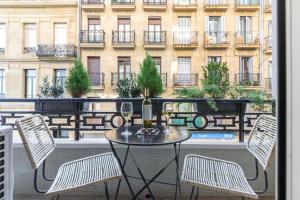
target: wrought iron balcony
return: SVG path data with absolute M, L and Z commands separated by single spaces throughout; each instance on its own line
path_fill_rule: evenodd
M 167 85 L 168 79 L 167 73 L 161 73 L 160 75 L 164 86 L 166 89 Z
M 104 88 L 105 84 L 105 74 L 103 73 L 89 73 L 90 81 L 91 79 L 91 84 L 93 88 L 93 89 L 97 89 L 99 87 Z
M 249 86 L 260 86 L 260 74 L 258 73 L 237 73 L 236 75 L 235 73 L 234 80 L 235 84 Z
M 228 48 L 229 46 L 228 32 L 225 32 L 220 31 L 216 32 L 205 32 L 204 37 L 204 48 L 211 49 L 217 49 Z
M 272 78 L 265 78 L 264 81 L 264 89 L 268 91 L 271 91 L 272 89 Z
M 260 34 L 256 32 L 237 32 L 236 34 L 235 47 L 239 49 L 253 49 L 260 48 L 261 43 L 260 42 Z
M 112 44 L 114 48 L 135 48 L 135 31 L 113 31 L 112 34 Z
M 104 11 L 105 7 L 105 3 L 104 0 L 81 0 L 82 8 L 83 10 L 90 11 Z
M 100 4 L 100 5 L 104 4 L 104 0 L 81 0 L 81 3 L 84 5 L 88 4 L 89 5 L 96 5 Z
M 198 7 L 198 5 L 197 0 L 188 0 L 190 1 L 182 0 L 173 0 L 173 10 L 176 11 L 196 11 Z
M 198 84 L 198 74 L 189 73 L 191 74 L 183 73 L 175 73 L 173 79 L 174 83 L 174 87 L 182 87 L 197 86 Z
M 135 10 L 136 6 L 135 4 L 135 0 L 111 0 L 111 4 L 112 10 L 119 11 L 131 11 Z
M 77 48 L 75 45 L 69 44 L 64 44 L 60 45 L 38 45 L 38 48 L 36 54 L 40 57 L 76 57 L 77 55 Z
M 204 10 L 207 11 L 223 11 L 228 9 L 229 7 L 229 0 L 205 0 L 204 3 Z
M 235 0 L 235 10 L 238 11 L 256 11 L 260 9 L 260 0 Z
M 264 52 L 269 54 L 272 53 L 272 36 L 269 36 L 265 38 L 264 41 Z
M 144 47 L 147 49 L 162 49 L 166 47 L 166 31 L 144 31 Z
M 264 12 L 269 13 L 273 12 L 272 11 L 272 0 L 264 0 Z
M 24 52 L 25 54 L 29 54 L 36 53 L 36 47 L 24 47 Z
M 167 0 L 144 0 L 143 3 L 143 7 L 145 11 L 165 11 L 167 8 Z
M 111 85 L 114 89 L 115 88 L 118 86 L 119 81 L 124 79 L 127 78 L 129 79 L 133 77 L 134 75 L 135 77 L 135 73 L 124 73 L 112 72 L 111 75 Z
M 93 47 L 104 48 L 105 44 L 105 32 L 102 30 L 96 31 L 86 30 L 82 30 L 81 33 L 80 38 L 81 46 L 84 47 Z
M 175 49 L 193 49 L 197 48 L 198 44 L 198 32 L 196 31 L 177 31 L 173 33 L 173 45 Z
M 5 48 L 0 48 L 0 54 L 5 54 Z

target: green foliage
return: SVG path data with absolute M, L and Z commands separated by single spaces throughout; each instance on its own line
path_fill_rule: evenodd
M 149 54 L 146 54 L 146 58 L 144 59 L 142 64 L 140 66 L 140 72 L 138 75 L 138 84 L 144 92 L 145 89 L 149 89 L 149 96 L 152 97 L 156 97 L 163 93 L 163 85 L 161 77 L 157 70 L 155 62 L 153 60 Z
M 42 81 L 42 85 L 40 87 L 40 92 L 39 96 L 45 98 L 51 98 L 51 97 L 55 98 L 59 97 L 64 93 L 64 89 L 62 85 L 55 82 L 55 80 L 52 81 L 52 86 L 50 83 L 48 79 L 48 76 L 45 76 Z
M 180 89 L 174 93 L 179 97 L 192 98 L 204 98 L 204 91 L 199 88 L 195 87 L 191 87 L 193 88 L 184 88 Z
M 54 80 L 53 79 L 52 84 L 50 91 L 50 96 L 56 98 L 61 96 L 64 92 L 64 90 L 63 85 L 58 83 Z
M 230 85 L 229 80 L 229 70 L 226 63 L 224 63 L 210 62 L 208 65 L 203 67 L 203 79 L 201 80 L 204 92 L 205 92 L 206 96 L 213 98 L 225 98 L 226 93 L 228 90 Z
M 127 78 L 123 80 L 120 80 L 118 84 L 117 92 L 119 97 L 122 98 L 137 98 L 141 96 L 142 90 L 137 83 L 136 79 L 133 77 L 132 77 L 129 79 Z
M 90 91 L 91 84 L 90 81 L 89 76 L 81 61 L 78 59 L 76 59 L 74 63 L 74 65 L 70 70 L 70 72 L 68 78 L 66 82 L 66 88 L 70 95 L 75 98 L 78 98 L 84 95 Z

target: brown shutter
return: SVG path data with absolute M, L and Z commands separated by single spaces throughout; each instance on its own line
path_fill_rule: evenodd
M 93 86 L 99 86 L 100 84 L 100 57 L 88 57 L 88 72 Z
M 130 24 L 130 18 L 126 17 L 122 17 L 118 18 L 118 22 L 119 26 L 121 24 Z
M 100 25 L 100 18 L 89 18 L 88 21 L 88 25 Z
M 151 25 L 161 25 L 161 18 L 159 17 L 149 17 L 148 20 L 148 24 Z

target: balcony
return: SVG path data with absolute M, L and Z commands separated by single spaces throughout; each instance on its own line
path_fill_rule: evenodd
M 81 5 L 83 10 L 86 11 L 104 11 L 105 9 L 105 4 L 104 0 L 81 0 Z
M 235 0 L 235 11 L 239 11 L 244 12 L 244 11 L 253 12 L 258 11 L 260 8 L 260 0 Z
M 273 53 L 272 52 L 272 36 L 269 36 L 265 38 L 264 41 L 264 53 L 269 54 Z
M 174 11 L 185 12 L 192 11 L 196 11 L 198 7 L 197 0 L 190 0 L 188 1 L 184 0 L 173 0 L 173 9 Z
M 80 39 L 81 44 L 79 45 L 83 48 L 99 48 L 103 49 L 105 46 L 105 33 L 103 30 L 95 31 L 82 30 L 81 32 Z
M 143 7 L 144 10 L 147 11 L 166 11 L 167 9 L 167 0 L 144 0 Z
M 126 78 L 130 79 L 131 77 L 135 76 L 135 73 L 124 73 L 112 72 L 111 75 L 111 84 L 112 88 L 115 88 L 113 89 L 117 88 L 119 81 L 124 79 Z
M 135 31 L 113 31 L 112 34 L 112 44 L 113 48 L 120 49 L 134 49 L 135 47 Z
M 265 78 L 264 81 L 264 88 L 265 90 L 270 92 L 272 89 L 272 78 Z
M 264 12 L 268 13 L 272 13 L 272 0 L 264 0 Z
M 92 89 L 104 89 L 105 85 L 105 74 L 103 73 L 89 73 L 89 75 L 91 82 Z
M 173 33 L 173 45 L 175 49 L 196 49 L 198 45 L 198 32 L 196 31 L 177 31 Z
M 5 48 L 0 48 L 0 55 L 3 54 L 5 54 Z
M 24 47 L 24 54 L 35 54 L 36 52 L 36 47 Z
M 204 3 L 204 10 L 209 12 L 212 11 L 226 11 L 229 7 L 229 0 L 205 0 Z
M 176 73 L 178 74 L 174 74 L 173 79 L 174 87 L 176 88 L 187 87 L 198 86 L 198 82 L 199 82 L 198 78 L 198 74 L 196 74 Z
M 260 74 L 258 73 L 238 73 L 234 75 L 234 83 L 238 85 L 249 86 L 249 87 L 253 86 L 258 87 L 256 86 L 260 86 Z
M 228 32 L 205 32 L 204 37 L 204 48 L 209 49 L 225 49 L 229 47 L 229 43 L 228 34 L 229 36 Z
M 111 0 L 111 6 L 112 10 L 117 11 L 134 11 L 136 9 L 135 0 Z
M 147 49 L 165 49 L 166 47 L 166 31 L 144 31 L 144 48 Z
M 260 48 L 261 45 L 260 40 L 260 35 L 259 33 L 249 32 L 238 32 L 237 34 L 236 32 L 235 48 L 238 49 L 255 49 Z
M 75 45 L 69 44 L 64 44 L 60 45 L 38 45 L 38 48 L 36 54 L 40 59 L 71 59 L 73 60 L 76 56 L 77 58 L 77 48 Z
M 167 87 L 168 78 L 167 73 L 162 73 L 160 74 L 165 90 Z

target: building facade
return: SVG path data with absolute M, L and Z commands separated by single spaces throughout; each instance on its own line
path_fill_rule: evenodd
M 76 56 L 80 57 L 86 67 L 92 81 L 92 92 L 87 96 L 116 96 L 115 89 L 118 81 L 125 78 L 138 73 L 139 67 L 147 52 L 152 56 L 160 73 L 165 86 L 164 96 L 171 96 L 176 89 L 184 87 L 198 86 L 202 77 L 202 67 L 211 61 L 220 61 L 227 62 L 230 70 L 230 79 L 232 83 L 247 85 L 250 89 L 270 89 L 269 81 L 271 77 L 270 65 L 272 56 L 271 52 L 271 0 L 261 1 L 257 0 L 109 0 L 51 1 L 13 1 L 1 1 L 0 12 L 0 93 L 5 97 L 33 97 L 37 95 L 39 86 L 43 77 L 48 75 L 50 79 L 65 80 L 69 69 Z

